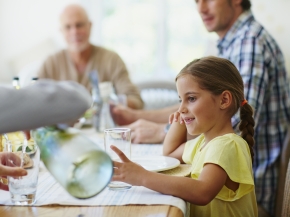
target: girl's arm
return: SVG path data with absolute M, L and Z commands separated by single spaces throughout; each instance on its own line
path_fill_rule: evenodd
M 110 147 L 118 154 L 120 158 L 123 162 L 114 162 L 114 175 L 112 179 L 114 181 L 120 181 L 128 183 L 133 185 L 140 186 L 144 186 L 150 189 L 157 191 L 161 193 L 175 196 L 183 199 L 191 203 L 198 205 L 204 205 L 208 204 L 212 200 L 213 200 L 225 184 L 227 179 L 227 174 L 220 166 L 213 164 L 206 164 L 203 169 L 202 172 L 197 180 L 185 177 L 178 177 L 152 172 L 146 170 L 140 166 L 132 162 L 118 149 L 114 146 Z
M 183 162 L 182 157 L 183 152 L 185 144 L 185 143 L 187 140 L 187 130 L 184 123 L 181 124 L 179 121 L 173 121 L 170 128 L 165 137 L 163 145 L 163 155 L 173 157 L 178 159 L 182 162 Z

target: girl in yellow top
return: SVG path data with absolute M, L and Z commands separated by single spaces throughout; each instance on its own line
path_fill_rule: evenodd
M 110 147 L 120 156 L 123 162 L 114 162 L 115 170 L 113 180 L 126 182 L 135 185 L 141 185 L 159 192 L 182 198 L 191 203 L 191 216 L 198 217 L 217 217 L 221 216 L 240 217 L 257 217 L 257 207 L 254 189 L 254 184 L 252 172 L 254 121 L 252 117 L 253 111 L 244 98 L 244 90 L 243 81 L 236 67 L 228 60 L 215 57 L 206 57 L 195 60 L 184 67 L 176 78 L 176 84 L 181 103 L 178 111 L 170 116 L 171 127 L 165 139 L 163 151 L 164 155 L 175 157 L 181 161 L 192 165 L 191 178 L 170 176 L 147 171 L 141 167 L 128 160 L 124 154 L 114 146 Z M 236 135 L 231 124 L 231 118 L 239 109 L 241 121 L 239 127 L 242 136 Z M 190 141 L 186 142 L 187 133 L 200 136 Z

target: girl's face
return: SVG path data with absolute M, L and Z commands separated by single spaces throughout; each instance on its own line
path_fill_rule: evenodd
M 201 89 L 198 84 L 191 75 L 183 75 L 177 79 L 176 86 L 177 84 L 177 89 L 180 99 L 181 103 L 178 111 L 181 115 L 181 117 L 186 125 L 188 133 L 192 135 L 198 135 L 202 133 L 206 133 L 210 131 L 215 131 L 214 129 L 216 128 L 220 120 L 220 96 L 215 96 L 210 92 L 206 90 Z

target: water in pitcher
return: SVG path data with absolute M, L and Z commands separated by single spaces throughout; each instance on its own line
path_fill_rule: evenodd
M 96 144 L 86 137 L 82 135 L 78 130 L 71 128 L 64 131 L 46 128 L 39 128 L 32 133 L 34 139 L 41 151 L 41 158 L 47 168 L 59 183 L 73 196 L 79 198 L 86 198 L 93 197 L 104 189 L 110 181 L 113 173 L 113 165 L 109 155 L 99 148 L 97 144 Z

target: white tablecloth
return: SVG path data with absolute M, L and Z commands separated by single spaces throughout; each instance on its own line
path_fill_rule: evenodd
M 42 172 L 40 172 L 36 197 L 36 203 L 32 206 L 39 206 L 55 204 L 62 205 L 89 206 L 97 206 L 120 205 L 138 204 L 147 205 L 170 205 L 178 207 L 186 215 L 186 203 L 182 199 L 168 195 L 164 195 L 146 188 L 134 186 L 130 189 L 125 191 L 112 191 L 106 188 L 99 194 L 93 198 L 81 200 L 73 197 L 66 192 L 54 179 L 46 169 L 42 168 Z M 5 205 L 12 205 L 9 192 L 1 191 L 0 204 Z
M 166 195 L 153 191 L 144 187 L 133 186 L 130 190 L 124 191 L 112 191 L 107 188 L 103 190 L 100 194 L 92 198 L 83 200 L 77 199 L 69 195 L 55 180 L 46 169 L 44 166 L 41 166 L 36 197 L 36 203 L 32 206 L 39 206 L 55 204 L 64 205 L 91 206 L 121 205 L 137 204 L 150 205 L 171 205 L 179 208 L 186 216 L 186 202 L 183 200 L 174 196 Z M 143 145 L 132 144 L 132 156 L 145 156 L 162 155 L 162 145 L 142 144 Z M 83 132 L 100 146 L 103 146 L 103 139 L 92 130 L 86 130 Z M 1 191 L 0 204 L 5 205 L 12 205 L 10 198 L 10 193 L 8 192 Z

